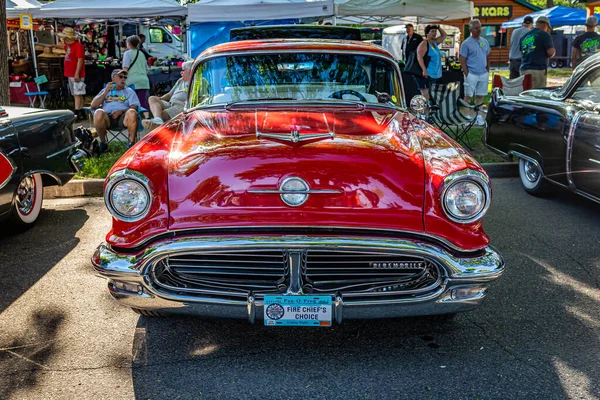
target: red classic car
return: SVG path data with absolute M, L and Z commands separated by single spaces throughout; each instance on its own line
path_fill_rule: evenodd
M 96 270 L 107 279 L 112 297 L 143 315 L 182 314 L 264 321 L 265 325 L 327 326 L 354 318 L 384 318 L 423 315 L 452 315 L 481 305 L 490 283 L 502 274 L 505 264 L 482 229 L 482 219 L 491 201 L 490 181 L 478 163 L 448 136 L 418 119 L 405 108 L 400 72 L 392 56 L 382 48 L 359 42 L 320 40 L 266 40 L 233 42 L 209 48 L 196 59 L 185 112 L 150 133 L 116 163 L 105 183 L 105 201 L 113 217 L 112 228 L 91 259 Z

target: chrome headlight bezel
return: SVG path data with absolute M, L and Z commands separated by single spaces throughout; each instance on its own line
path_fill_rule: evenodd
M 487 176 L 481 172 L 468 169 L 465 169 L 451 174 L 444 179 L 441 200 L 441 205 L 445 214 L 451 221 L 463 224 L 467 224 L 475 222 L 483 218 L 489 208 L 491 201 L 491 188 L 489 180 Z M 467 181 L 476 185 L 482 190 L 485 197 L 483 207 L 475 214 L 469 217 L 459 217 L 450 212 L 448 208 L 446 199 L 449 189 L 455 185 Z
M 108 177 L 104 193 L 104 199 L 106 206 L 113 217 L 120 221 L 127 222 L 136 222 L 147 216 L 150 210 L 152 203 L 152 198 L 149 184 L 149 180 L 146 176 L 139 172 L 128 169 L 124 169 L 115 172 Z M 112 202 L 112 193 L 115 187 L 120 183 L 127 180 L 132 181 L 142 186 L 148 199 L 145 207 L 141 213 L 132 216 L 130 215 L 125 215 L 117 211 Z

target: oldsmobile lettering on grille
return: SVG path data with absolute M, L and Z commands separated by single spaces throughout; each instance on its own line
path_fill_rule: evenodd
M 421 261 L 416 261 L 414 262 L 371 262 L 369 267 L 376 269 L 408 269 L 421 270 L 425 269 L 425 263 Z

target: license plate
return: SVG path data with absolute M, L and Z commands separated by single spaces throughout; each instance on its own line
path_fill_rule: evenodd
M 264 297 L 264 324 L 267 326 L 313 326 L 330 327 L 332 323 L 332 296 L 285 295 L 287 296 L 268 295 Z

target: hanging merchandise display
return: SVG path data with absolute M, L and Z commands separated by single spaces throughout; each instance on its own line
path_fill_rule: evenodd
M 108 29 L 105 23 L 93 23 L 79 26 L 79 32 L 81 36 L 81 42 L 84 46 L 86 54 L 95 60 L 104 58 L 108 56 Z

